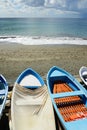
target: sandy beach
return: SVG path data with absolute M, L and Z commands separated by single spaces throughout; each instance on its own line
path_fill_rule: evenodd
M 0 73 L 4 75 L 8 82 L 14 83 L 16 79 L 23 70 L 29 67 L 33 68 L 36 71 L 42 76 L 46 75 L 50 68 L 50 67 L 54 66 L 58 66 L 64 69 L 74 75 L 78 75 L 79 74 L 79 70 L 81 66 L 87 66 L 87 46 L 75 45 L 41 45 L 34 46 L 36 45 L 31 46 L 33 45 L 28 46 L 30 45 L 12 44 L 1 44 L 0 42 Z

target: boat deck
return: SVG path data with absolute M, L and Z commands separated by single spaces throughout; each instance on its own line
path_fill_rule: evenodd
M 67 96 L 69 97 L 57 98 L 54 99 L 59 110 L 62 116 L 65 121 L 66 122 L 67 122 L 83 118 L 86 118 L 87 116 L 87 109 L 84 104 L 82 99 L 78 96 Z M 59 93 L 67 92 L 71 92 L 73 91 L 68 84 L 65 83 L 61 81 L 58 81 L 58 82 L 54 84 L 53 91 L 54 94 Z

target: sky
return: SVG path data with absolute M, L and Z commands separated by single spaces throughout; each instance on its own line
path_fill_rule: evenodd
M 55 17 L 59 18 L 57 17 L 64 18 L 83 18 L 87 17 L 87 0 L 0 0 L 0 18 L 5 17 Z

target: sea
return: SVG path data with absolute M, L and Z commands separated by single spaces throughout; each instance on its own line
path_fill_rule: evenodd
M 63 44 L 67 44 L 72 45 L 70 44 L 81 45 L 87 45 L 87 19 L 85 18 L 0 18 L 0 43 L 4 43 L 2 44 L 8 43 L 12 43 L 28 45 L 45 45 Z

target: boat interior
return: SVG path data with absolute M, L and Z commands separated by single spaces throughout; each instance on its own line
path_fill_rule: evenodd
M 85 95 L 81 89 L 80 91 L 80 87 L 79 89 L 78 84 L 74 83 L 74 79 L 71 80 L 70 78 L 64 75 L 60 76 L 51 76 L 49 80 L 51 81 L 49 82 L 51 87 L 50 86 L 51 91 L 51 95 L 58 110 L 62 116 L 65 122 L 68 122 L 76 120 L 83 118 L 87 118 L 87 100 Z

